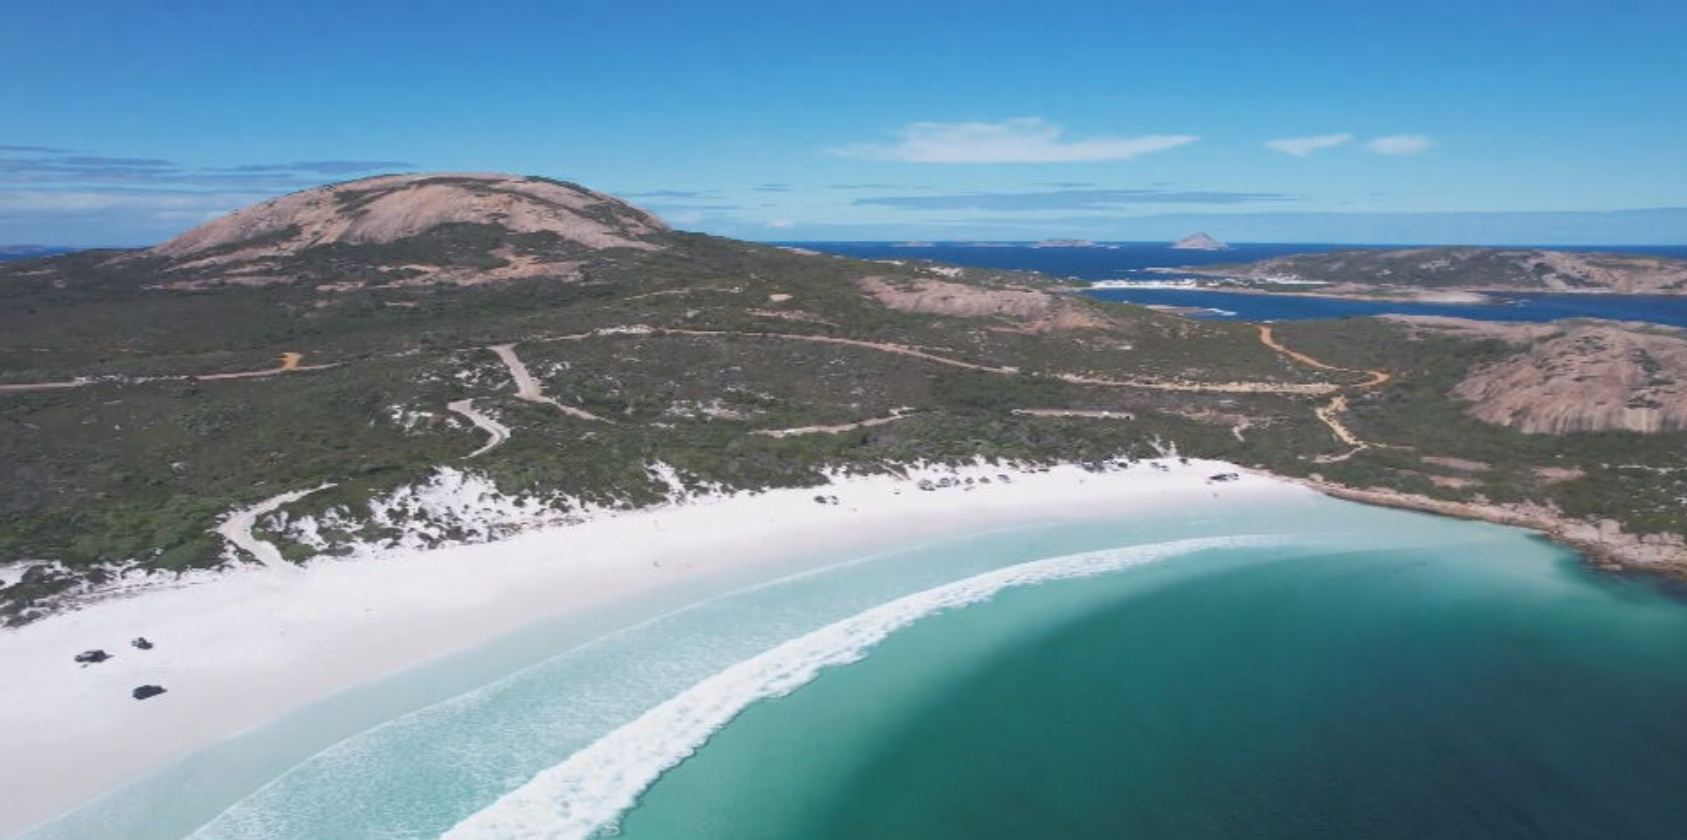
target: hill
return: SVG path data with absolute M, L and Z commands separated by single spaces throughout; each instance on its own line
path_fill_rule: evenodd
M 1687 294 L 1687 260 L 1659 256 L 1480 247 L 1431 247 L 1402 249 L 1361 249 L 1279 256 L 1248 263 L 1192 267 L 1185 270 L 1192 274 L 1239 277 L 1268 282 L 1277 279 L 1331 284 L 1324 292 L 1408 292 L 1416 290 L 1519 290 L 1573 292 L 1615 292 L 1633 294 Z
M 641 506 L 695 492 L 822 484 L 835 471 L 889 471 L 907 463 L 999 459 L 1119 464 L 1174 449 L 1301 477 L 1338 492 L 1383 492 L 1393 504 L 1475 506 L 1459 515 L 1522 516 L 1611 560 L 1655 568 L 1684 563 L 1686 471 L 1633 472 L 1627 465 L 1663 463 L 1687 441 L 1673 425 L 1552 428 L 1542 435 L 1487 421 L 1457 389 L 1471 376 L 1557 336 L 1558 328 L 1519 340 L 1370 319 L 1276 326 L 1194 320 L 1068 293 L 1075 287 L 1034 274 L 901 261 L 854 260 L 677 231 L 632 205 L 573 184 L 516 175 L 383 176 L 305 191 L 227 215 L 148 250 L 82 252 L 0 265 L 0 523 L 0 616 L 13 623 L 130 586 L 166 581 L 188 570 L 363 554 L 384 547 L 490 540 L 599 506 Z M 1656 354 L 1656 377 L 1687 378 L 1680 354 Z M 1499 376 L 1502 391 L 1541 387 L 1526 377 Z

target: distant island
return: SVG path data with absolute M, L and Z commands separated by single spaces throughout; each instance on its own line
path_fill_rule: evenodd
M 1090 240 L 1084 239 L 1051 238 L 1037 241 L 1030 247 L 1039 248 L 1090 248 L 1107 247 Z
M 1212 237 L 1204 232 L 1197 232 L 1175 242 L 1170 247 L 1177 250 L 1221 251 L 1230 249 L 1228 245 Z
M 76 249 L 70 248 L 24 244 L 22 245 L 0 245 L 0 260 L 21 259 L 67 253 Z

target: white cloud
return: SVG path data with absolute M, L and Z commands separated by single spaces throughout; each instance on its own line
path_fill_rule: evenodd
M 222 191 L 212 192 L 111 188 L 67 189 L 0 189 L 0 241 L 44 241 L 53 244 L 82 245 L 112 245 L 150 243 L 246 205 L 274 197 L 272 193 Z
M 28 189 L 0 189 L 0 212 L 48 214 L 79 214 L 104 211 L 216 213 L 227 212 L 274 196 L 266 193 L 209 193 L 157 190 L 94 189 L 76 190 Z
M 1422 135 L 1393 135 L 1376 138 L 1365 143 L 1366 148 L 1374 153 L 1386 155 L 1408 155 L 1418 153 L 1430 148 L 1434 145 L 1433 141 Z
M 1266 142 L 1265 146 L 1273 150 L 1296 156 L 1307 156 L 1314 152 L 1348 143 L 1354 138 L 1349 132 L 1332 134 L 1276 139 Z
M 967 122 L 958 123 L 926 122 L 912 123 L 898 130 L 900 140 L 893 144 L 857 143 L 834 149 L 834 153 L 846 156 L 927 163 L 1037 163 L 1121 160 L 1194 142 L 1199 138 L 1192 135 L 1146 135 L 1134 137 L 1100 137 L 1078 140 L 1063 140 L 1063 128 L 1037 117 L 1020 117 L 997 123 Z
M 776 219 L 766 222 L 766 227 L 771 228 L 777 228 L 782 229 L 794 227 L 795 222 L 788 219 Z

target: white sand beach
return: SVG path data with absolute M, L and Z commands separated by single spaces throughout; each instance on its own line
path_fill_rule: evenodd
M 914 470 L 909 477 L 850 477 L 824 487 L 705 497 L 673 505 L 602 515 L 579 524 L 541 529 L 497 542 L 359 560 L 316 560 L 300 568 L 251 567 L 199 579 L 193 585 L 150 587 L 0 633 L 0 707 L 6 708 L 6 725 L 0 728 L 0 835 L 7 835 L 66 811 L 174 759 L 342 689 L 499 637 L 528 625 L 660 590 L 726 580 L 735 587 L 791 573 L 813 559 L 1021 523 L 1241 504 L 1313 491 L 1219 462 L 1170 458 L 1098 473 L 1072 466 L 1022 470 L 990 465 Z M 75 654 L 101 648 L 114 658 L 87 666 L 72 661 Z M 129 693 L 142 684 L 162 685 L 168 693 L 138 702 Z M 129 640 L 145 636 L 155 647 L 137 651 Z M 1237 480 L 1214 482 L 1211 475 L 1235 472 Z M 947 486 L 921 490 L 921 479 Z

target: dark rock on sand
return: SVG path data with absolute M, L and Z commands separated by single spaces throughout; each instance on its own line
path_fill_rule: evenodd
M 149 640 L 144 637 L 136 637 L 131 643 L 133 647 L 143 650 L 150 650 L 155 646 Z
M 88 664 L 99 663 L 111 658 L 111 655 L 101 649 L 92 649 L 75 655 L 74 660 L 79 663 Z
M 135 700 L 144 700 L 167 692 L 165 688 L 155 685 L 142 685 L 133 689 L 132 696 Z

